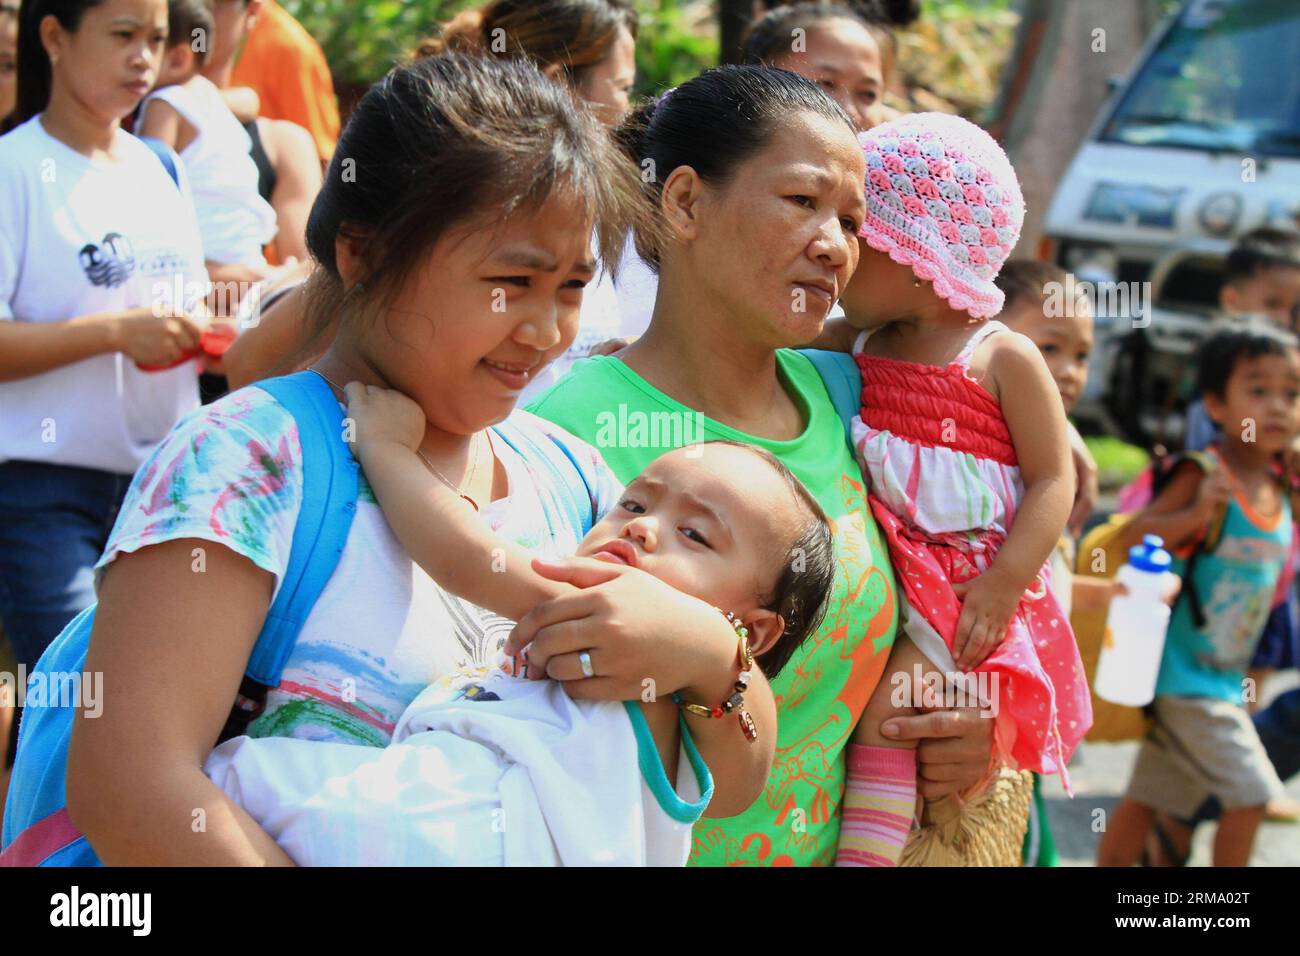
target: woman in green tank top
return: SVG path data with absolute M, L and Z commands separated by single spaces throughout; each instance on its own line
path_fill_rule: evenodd
M 884 668 L 897 626 L 898 608 L 888 553 L 867 505 L 864 485 L 841 421 L 814 366 L 793 348 L 813 340 L 858 261 L 857 231 L 864 211 L 864 163 L 851 123 L 839 107 L 808 81 L 789 73 L 745 67 L 710 71 L 640 108 L 621 131 L 658 213 L 658 227 L 637 234 L 638 250 L 660 275 L 653 317 L 648 333 L 615 356 L 588 358 L 529 409 L 594 444 L 619 478 L 626 482 L 666 449 L 723 438 L 758 444 L 774 453 L 808 486 L 834 522 L 837 574 L 825 621 L 772 684 L 780 716 L 776 758 L 765 791 L 743 814 L 698 823 L 690 861 L 695 865 L 828 865 L 834 862 L 845 777 L 844 748 Z M 921 792 L 935 796 L 975 784 L 988 766 L 992 727 L 973 710 L 940 712 L 895 721 L 900 737 L 921 738 Z

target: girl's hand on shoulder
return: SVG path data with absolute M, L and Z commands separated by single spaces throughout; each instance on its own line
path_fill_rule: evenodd
M 425 433 L 426 417 L 418 404 L 400 392 L 357 382 L 351 382 L 346 385 L 347 413 L 353 427 L 345 430 L 345 438 L 355 454 L 359 455 L 369 449 L 385 444 L 396 444 L 414 452 L 419 446 Z
M 991 569 L 971 580 L 953 585 L 954 592 L 962 601 L 961 613 L 957 624 L 952 651 L 957 667 L 963 671 L 972 669 L 982 663 L 1004 640 L 1007 629 L 1023 595 L 1023 586 L 995 569 Z
M 721 700 L 735 679 L 738 664 L 736 634 L 717 610 L 638 569 L 582 558 L 572 558 L 551 562 L 533 559 L 533 569 L 547 579 L 574 585 L 578 590 L 540 604 L 519 620 L 503 648 L 506 655 L 518 654 L 526 645 L 530 678 L 547 676 L 564 683 L 566 692 L 576 699 L 605 700 L 644 700 L 647 691 L 659 699 L 679 690 L 696 700 Z M 580 653 L 588 653 L 594 677 L 584 676 Z

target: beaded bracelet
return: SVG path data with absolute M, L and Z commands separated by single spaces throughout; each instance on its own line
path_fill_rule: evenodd
M 748 742 L 755 743 L 758 737 L 757 727 L 752 717 L 745 708 L 743 696 L 749 685 L 754 659 L 748 643 L 748 629 L 730 612 L 722 612 L 737 634 L 741 670 L 734 685 L 733 693 L 718 705 L 712 708 L 683 700 L 680 693 L 672 693 L 672 700 L 682 709 L 695 715 L 719 719 L 731 713 L 737 713 L 742 732 Z

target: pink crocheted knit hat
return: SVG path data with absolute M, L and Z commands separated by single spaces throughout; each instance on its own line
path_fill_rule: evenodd
M 910 266 L 917 277 L 933 283 L 935 292 L 956 308 L 980 319 L 998 314 L 1004 303 L 1004 295 L 992 281 L 1018 241 L 1024 217 L 1024 203 L 1017 177 L 1004 152 L 985 130 L 957 116 L 929 112 L 905 115 L 858 135 L 867 163 L 866 195 L 867 213 L 859 235 L 874 249 L 888 253 L 893 261 Z

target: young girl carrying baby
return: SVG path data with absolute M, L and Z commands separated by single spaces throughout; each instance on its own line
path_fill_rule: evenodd
M 406 708 L 386 749 L 278 738 L 235 738 L 215 750 L 204 771 L 301 865 L 685 865 L 692 828 L 712 797 L 712 776 L 691 739 L 693 722 L 723 720 L 753 744 L 759 733 L 743 702 L 755 665 L 773 677 L 821 619 L 834 572 L 828 518 L 802 484 L 769 451 L 720 440 L 664 453 L 628 485 L 616 506 L 583 537 L 577 556 L 639 569 L 695 598 L 714 604 L 733 624 L 739 639 L 733 684 L 721 700 L 689 700 L 689 691 L 660 696 L 648 680 L 638 701 L 582 699 L 601 682 L 605 660 L 574 645 L 583 674 L 560 673 L 558 661 L 500 659 L 501 667 L 464 669 L 434 682 Z M 573 589 L 536 573 L 530 553 L 483 525 L 472 502 L 418 451 L 427 427 L 419 405 L 397 392 L 352 382 L 347 387 L 349 432 L 358 458 L 391 526 L 415 561 L 446 589 L 516 621 L 550 598 Z M 577 691 L 545 676 L 583 679 Z
M 995 754 L 1007 765 L 1065 776 L 1065 764 L 1092 721 L 1088 693 L 1070 626 L 1053 593 L 1047 563 L 1072 507 L 1073 473 L 1063 409 L 1052 377 L 1033 342 L 993 320 L 1005 298 L 992 281 L 1017 241 L 1025 209 L 1014 169 L 985 131 L 957 117 L 922 112 L 891 121 L 859 136 L 867 159 L 867 214 L 860 233 L 861 261 L 841 300 L 847 319 L 828 326 L 817 345 L 851 351 L 862 375 L 862 411 L 853 421 L 853 440 L 871 488 L 870 506 L 887 539 L 905 601 L 903 625 L 890 659 L 891 679 L 882 680 L 853 736 L 837 865 L 896 865 L 908 834 L 916 800 L 914 749 L 879 735 L 882 720 L 927 704 L 924 692 L 939 671 L 947 688 L 976 689 L 979 704 L 995 721 Z

